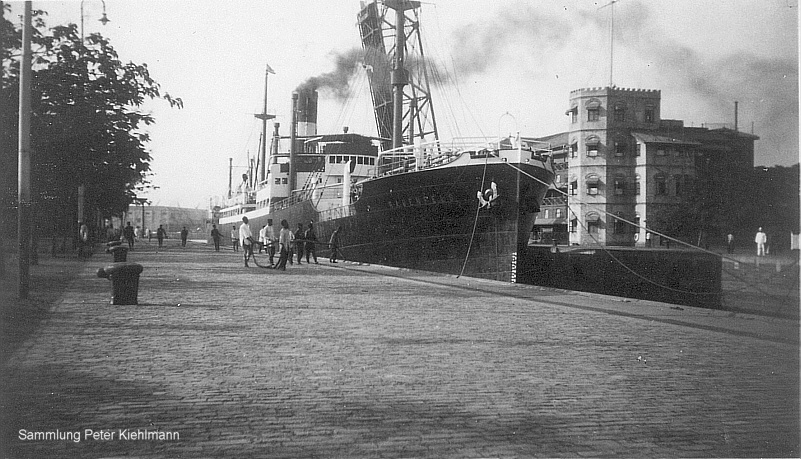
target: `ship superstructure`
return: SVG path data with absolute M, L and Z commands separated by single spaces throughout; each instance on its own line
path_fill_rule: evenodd
M 288 136 L 281 136 L 276 122 L 266 166 L 266 176 L 254 186 L 245 180 L 222 213 L 219 224 L 238 226 L 245 215 L 257 230 L 270 219 L 276 224 L 285 218 L 291 225 L 314 223 L 320 240 L 324 242 L 335 229 L 340 229 L 341 253 L 350 260 L 511 281 L 516 280 L 516 259 L 526 248 L 536 212 L 553 177 L 547 146 L 517 138 L 497 139 L 472 138 L 442 142 L 438 137 L 425 70 L 409 72 L 403 64 L 409 60 L 407 44 L 420 30 L 414 23 L 419 2 L 383 0 L 363 4 L 359 19 L 362 41 L 373 72 L 370 81 L 379 137 L 370 137 L 351 133 L 317 134 L 317 91 L 303 90 L 292 95 L 293 114 Z M 385 38 L 392 34 L 397 40 L 393 46 L 385 46 Z M 423 62 L 421 54 L 412 60 Z

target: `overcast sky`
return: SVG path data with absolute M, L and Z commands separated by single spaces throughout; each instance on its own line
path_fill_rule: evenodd
M 234 158 L 235 177 L 244 172 L 248 155 L 255 156 L 262 124 L 252 116 L 263 109 L 265 63 L 277 72 L 269 77 L 268 110 L 276 115 L 286 134 L 293 89 L 309 78 L 334 71 L 336 57 L 360 46 L 356 18 L 360 6 L 358 0 L 263 0 L 259 1 L 161 0 L 105 0 L 108 25 L 99 22 L 104 4 L 99 0 L 84 0 L 85 33 L 99 32 L 108 37 L 124 62 L 146 63 L 162 90 L 184 100 L 184 110 L 171 109 L 165 101 L 146 104 L 158 121 L 150 127 L 153 182 L 159 189 L 146 194 L 154 204 L 207 208 L 210 198 L 227 192 L 229 158 Z M 662 118 L 681 119 L 689 126 L 734 122 L 734 100 L 739 101 L 739 129 L 759 135 L 756 145 L 756 165 L 790 165 L 798 161 L 798 1 L 794 0 L 620 0 L 615 5 L 614 84 L 619 87 L 662 90 Z M 421 20 L 426 55 L 448 70 L 458 84 L 445 86 L 432 100 L 439 121 L 450 134 L 498 136 L 499 130 L 539 137 L 566 131 L 569 91 L 610 84 L 609 18 L 612 7 L 600 8 L 609 1 L 503 0 L 432 0 L 423 4 Z M 319 132 L 338 132 L 347 124 L 352 132 L 375 134 L 363 72 L 355 71 L 349 91 L 362 96 L 347 101 L 323 89 L 320 94 Z M 48 11 L 48 25 L 80 24 L 80 1 L 33 1 L 34 8 Z M 19 12 L 19 1 L 11 5 Z

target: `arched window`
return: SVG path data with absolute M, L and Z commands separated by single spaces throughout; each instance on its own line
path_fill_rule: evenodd
M 585 219 L 587 226 L 588 232 L 591 234 L 597 234 L 599 231 L 601 222 L 599 214 L 595 212 L 591 212 L 585 215 Z
M 600 143 L 600 139 L 594 135 L 590 135 L 585 141 L 587 152 L 587 157 L 594 157 L 598 156 L 599 147 Z
M 593 99 L 586 104 L 587 114 L 587 121 L 591 122 L 595 121 L 599 121 L 600 117 L 600 110 L 601 104 L 598 99 Z
M 585 179 L 587 187 L 587 194 L 592 195 L 598 195 L 600 187 L 600 177 L 596 174 L 589 174 Z

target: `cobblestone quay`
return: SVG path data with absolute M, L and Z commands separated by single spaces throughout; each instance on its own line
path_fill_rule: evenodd
M 48 305 L 39 303 L 40 318 L 2 359 L 2 454 L 8 458 L 79 457 L 455 457 L 799 457 L 799 368 L 798 321 L 577 293 L 347 263 L 291 266 L 284 272 L 242 266 L 241 253 L 219 252 L 199 243 L 156 251 L 154 245 L 139 245 L 127 258 L 143 265 L 138 306 L 110 306 L 110 285 L 94 273 L 108 261 L 99 253 L 89 260 L 41 258 L 32 275 L 41 282 L 52 269 L 71 276 Z

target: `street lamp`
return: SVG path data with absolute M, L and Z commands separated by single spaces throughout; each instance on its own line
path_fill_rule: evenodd
M 81 40 L 83 43 L 84 37 L 84 4 L 85 0 L 81 0 L 80 4 L 81 20 Z M 105 26 L 110 21 L 106 14 L 106 10 L 105 1 L 101 0 L 103 8 L 102 18 L 98 20 Z

